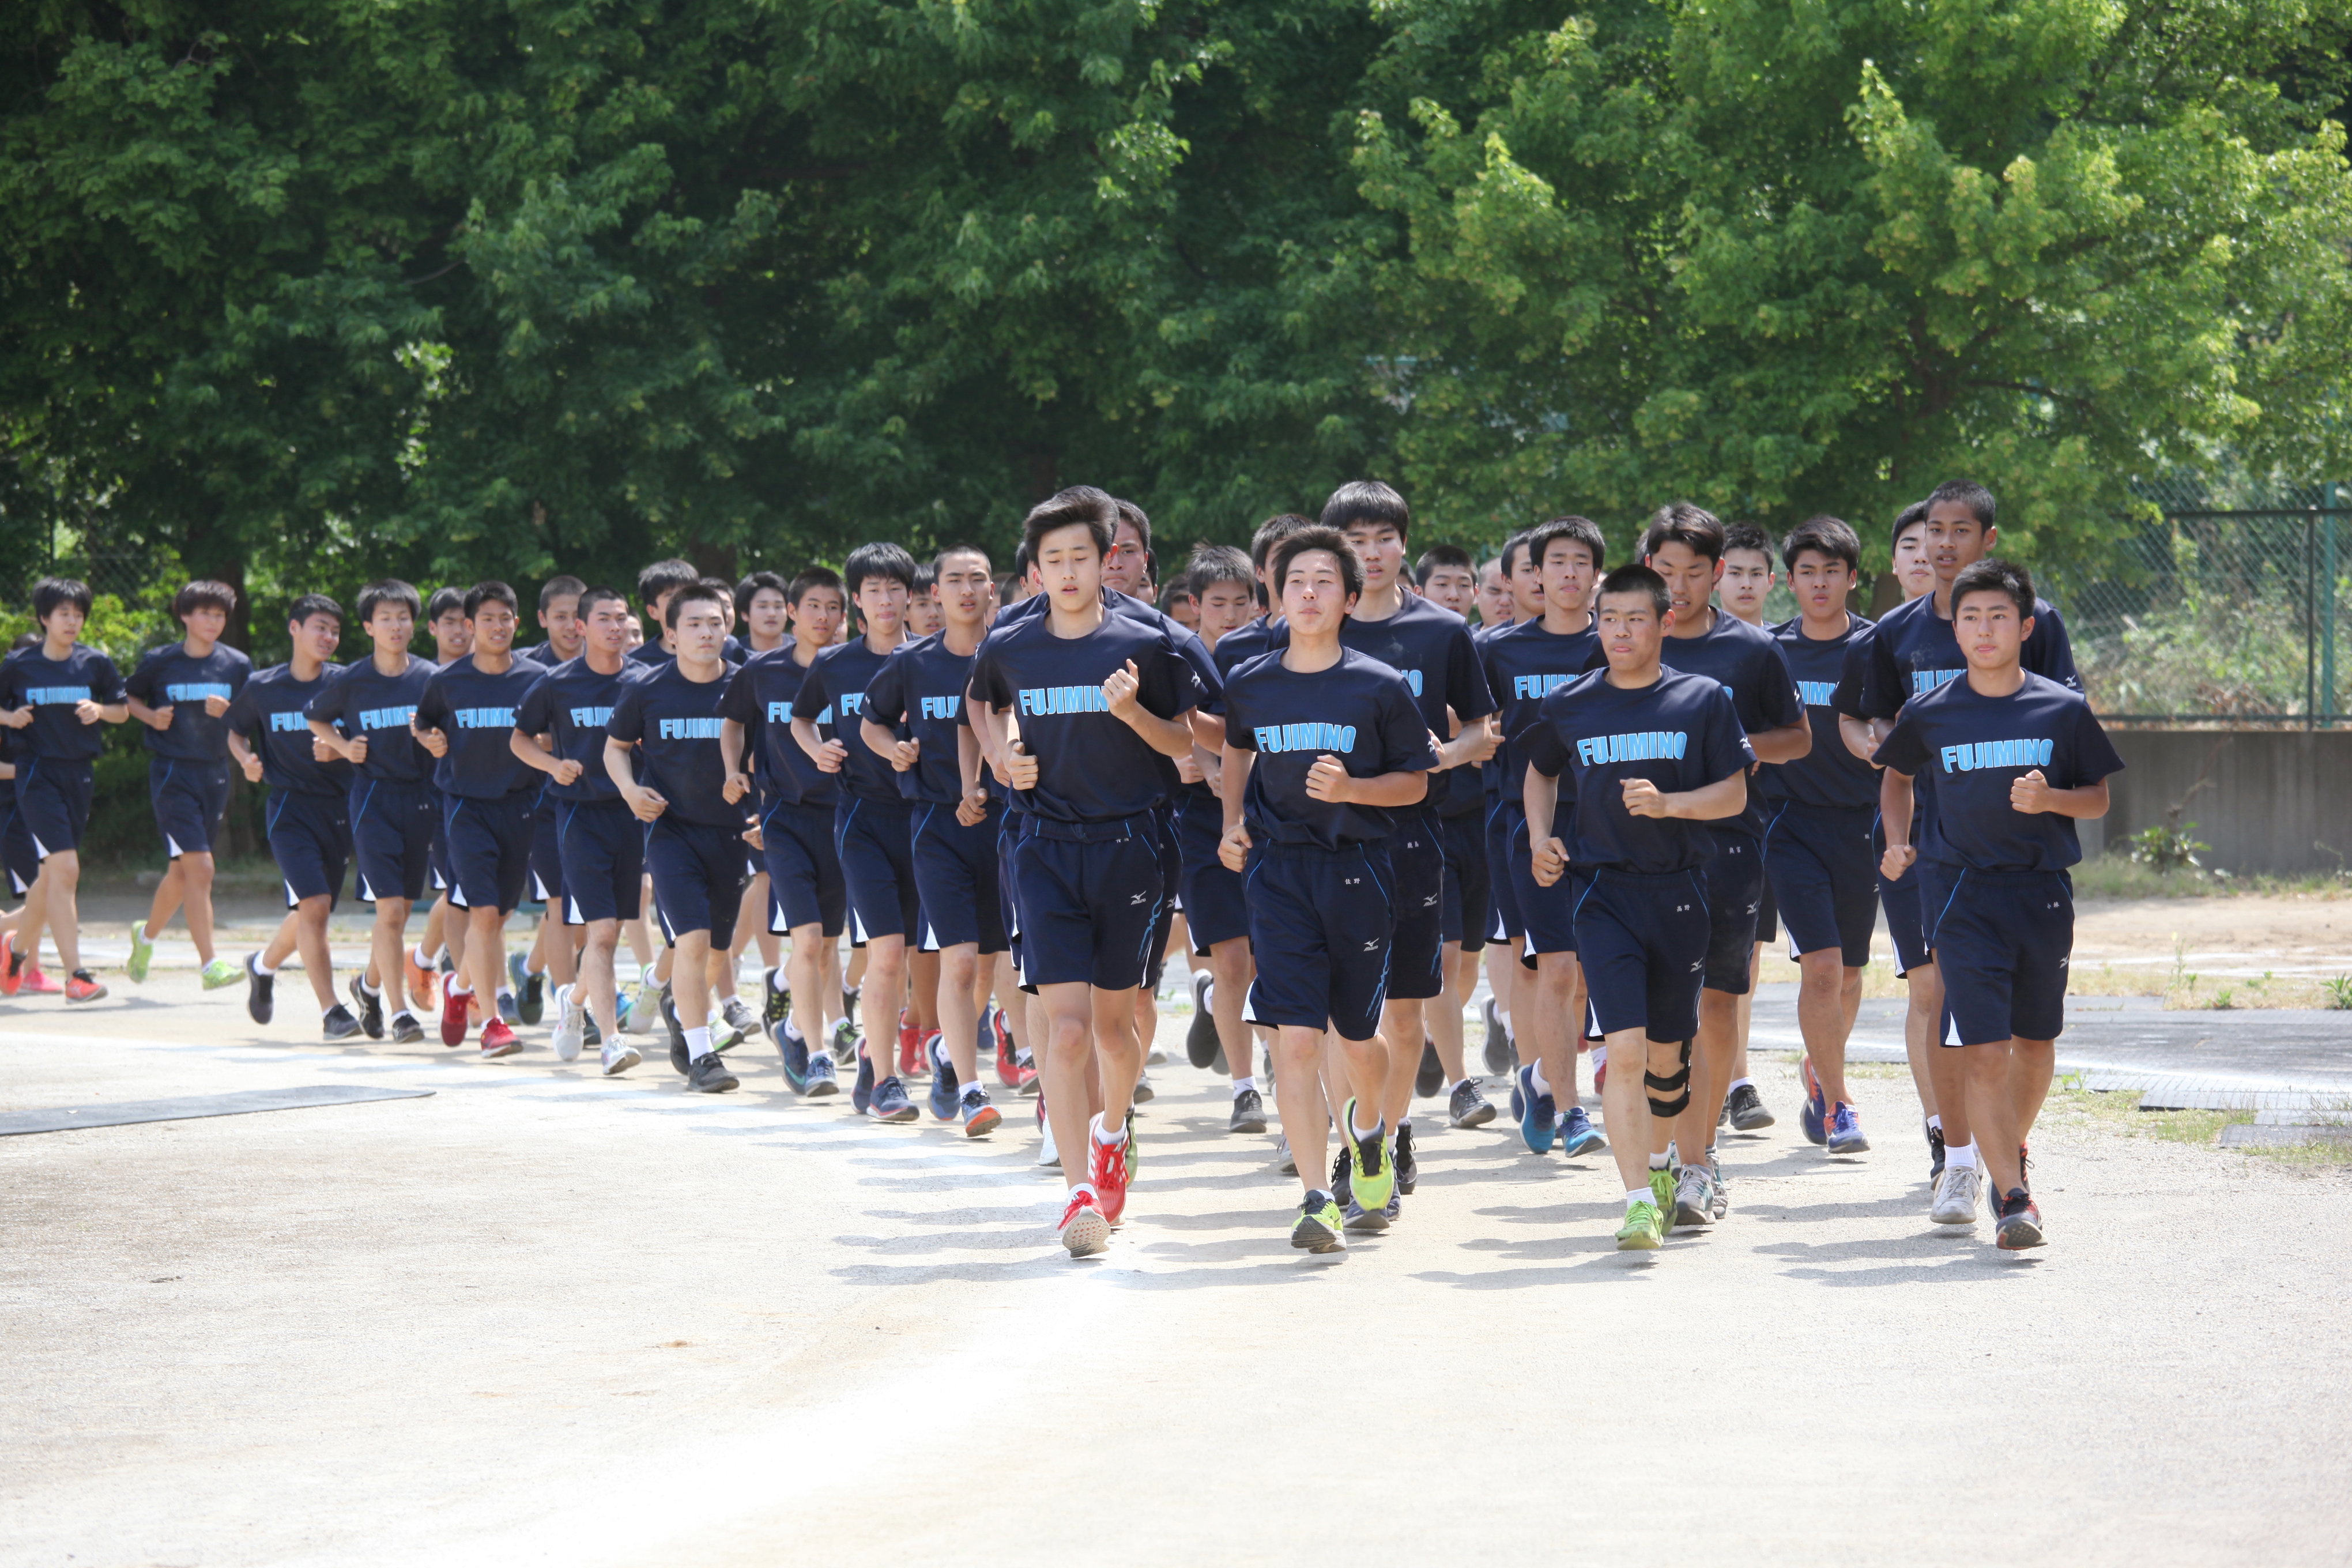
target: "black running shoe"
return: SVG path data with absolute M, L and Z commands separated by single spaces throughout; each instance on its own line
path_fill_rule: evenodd
M 1999 1205 L 1996 1227 L 1996 1245 L 2002 1250 L 2022 1250 L 2044 1245 L 2045 1239 L 2038 1209 L 2025 1188 L 2021 1186 L 2011 1191 Z
M 1434 1047 L 1433 1041 L 1425 1040 L 1423 1052 L 1418 1068 L 1414 1088 L 1415 1094 L 1422 1098 L 1433 1097 L 1444 1087 L 1444 1069 Z
M 517 966 L 520 971 L 520 983 L 517 987 L 517 1005 L 520 1020 L 524 1025 L 536 1026 L 542 1021 L 544 1014 L 546 972 L 530 973 L 519 963 Z
M 331 1041 L 344 1040 L 361 1033 L 361 1025 L 349 1009 L 338 1002 L 327 1009 L 322 1018 L 322 1031 L 324 1038 Z
M 1454 1088 L 1449 1101 L 1449 1124 L 1455 1129 L 1468 1129 L 1482 1126 L 1493 1121 L 1496 1113 L 1494 1106 L 1485 1097 L 1475 1082 L 1466 1079 Z
M 1488 1076 L 1502 1077 L 1512 1073 L 1517 1066 L 1515 1045 L 1490 996 L 1481 1006 L 1485 1027 L 1484 1063 Z
M 1249 1089 L 1234 1097 L 1228 1129 L 1229 1132 L 1262 1134 L 1267 1130 L 1268 1123 L 1261 1096 L 1255 1089 Z
M 383 994 L 379 992 L 372 994 L 366 991 L 361 975 L 354 973 L 347 988 L 357 1007 L 357 1017 L 361 1027 L 370 1039 L 383 1039 L 386 1034 Z
M 271 1023 L 273 1013 L 274 975 L 261 973 L 257 966 L 257 953 L 249 953 L 244 962 L 244 967 L 248 984 L 247 1014 L 257 1026 Z
M 780 1027 L 789 1016 L 792 998 L 789 987 L 778 985 L 782 972 L 771 967 L 763 974 L 763 988 L 764 1002 L 761 1022 L 772 1040 L 781 1039 Z
M 583 1010 L 583 1048 L 593 1050 L 600 1049 L 604 1040 L 592 1009 L 588 1009 L 584 996 L 580 1000 Z
M 698 1092 L 716 1093 L 732 1090 L 739 1087 L 740 1079 L 729 1070 L 723 1058 L 714 1051 L 690 1063 L 687 1074 L 689 1088 Z
M 1206 971 L 1200 971 L 1192 975 L 1191 985 L 1194 1007 L 1193 1016 L 1187 1031 L 1186 1047 L 1188 1060 L 1194 1068 L 1208 1069 L 1220 1053 L 1220 1042 L 1209 998 L 1212 982 Z
M 1752 1084 L 1743 1084 L 1731 1090 L 1725 1106 L 1725 1114 L 1731 1128 L 1743 1132 L 1761 1131 L 1775 1124 L 1777 1118 L 1764 1106 L 1759 1093 Z
M 420 1021 L 410 1012 L 404 1010 L 394 1015 L 391 1022 L 391 1039 L 397 1044 L 413 1044 L 425 1039 L 425 1030 Z
M 1413 1192 L 1417 1182 L 1417 1164 L 1412 1144 L 1412 1134 L 1411 1125 L 1401 1123 L 1395 1131 L 1391 1155 L 1396 1192 L 1410 1195 Z
M 674 1069 L 682 1075 L 690 1075 L 690 1059 L 683 1028 L 676 1015 L 671 990 L 666 986 L 658 994 L 658 1010 L 669 1036 L 669 1055 Z
M 1352 1203 L 1352 1151 L 1346 1138 L 1342 1135 L 1339 1152 L 1335 1157 L 1331 1172 L 1330 1187 L 1335 1201 L 1344 1212 Z
M 1940 1181 L 1946 1167 L 1946 1146 L 1942 1129 L 1927 1124 L 1925 1129 L 1931 1156 L 1930 1185 L 1932 1189 Z

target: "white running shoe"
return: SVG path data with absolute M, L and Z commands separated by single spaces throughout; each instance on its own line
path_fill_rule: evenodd
M 1931 1221 L 1940 1225 L 1972 1226 L 1975 1222 L 1980 1179 L 1979 1167 L 1973 1165 L 1948 1165 L 1935 1194 L 1930 1214 Z
M 559 1016 L 551 1037 L 552 1047 L 559 1060 L 567 1063 L 575 1060 L 582 1051 L 585 1029 L 583 1011 L 577 1000 L 577 987 L 568 984 L 557 986 L 553 995 Z
M 650 1033 L 659 1021 L 659 987 L 648 978 L 641 980 L 632 995 L 624 1022 L 625 1030 L 630 1033 L 640 1034 Z
M 1035 1163 L 1040 1168 L 1059 1168 L 1062 1163 L 1055 1145 L 1050 1121 L 1042 1123 L 1043 1137 Z
M 642 1059 L 640 1052 L 624 1037 L 616 1037 L 607 1040 L 601 1049 L 602 1069 L 604 1076 L 617 1076 L 638 1065 Z

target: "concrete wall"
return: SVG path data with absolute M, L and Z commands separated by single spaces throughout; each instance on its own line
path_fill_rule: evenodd
M 2086 858 L 2138 829 L 2164 821 L 2170 807 L 2186 798 L 2180 820 L 2198 824 L 2193 836 L 2212 847 L 2200 859 L 2235 873 L 2337 870 L 2352 860 L 2352 731 L 2223 731 L 2117 730 L 2110 734 L 2126 767 L 2111 780 L 2111 811 L 2102 824 L 2082 824 Z

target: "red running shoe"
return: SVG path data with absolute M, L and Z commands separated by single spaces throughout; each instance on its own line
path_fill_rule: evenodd
M 21 976 L 21 992 L 38 994 L 54 994 L 68 989 L 46 974 L 36 959 L 28 956 L 23 963 Z
M 904 1080 L 928 1075 L 929 1066 L 922 1049 L 921 1032 L 913 1021 L 909 1009 L 902 1009 L 899 1015 L 898 1035 L 898 1075 Z
M 500 1017 L 492 1016 L 486 1023 L 480 1035 L 480 1052 L 483 1058 L 489 1059 L 515 1053 L 522 1047 L 512 1030 Z
M 15 949 L 13 931 L 0 933 L 0 996 L 13 996 L 18 994 L 22 978 L 23 961 Z
M 106 987 L 96 980 L 88 970 L 76 970 L 68 978 L 63 989 L 68 1003 L 80 1003 L 90 1002 L 104 998 L 108 994 Z M 47 988 L 55 991 L 56 987 L 52 983 Z
M 1000 1010 L 996 1014 L 993 1027 L 996 1070 L 1003 1085 L 1018 1092 L 1028 1092 L 1036 1077 L 1035 1068 L 1022 1064 L 1015 1056 L 1015 1048 Z
M 445 1047 L 453 1047 L 462 1045 L 467 1036 L 472 1002 L 471 994 L 455 990 L 456 975 L 442 975 L 441 982 L 440 1035 Z
M 1072 1258 L 1098 1254 L 1107 1248 L 1111 1226 L 1099 1206 L 1095 1194 L 1082 1187 L 1073 1190 L 1057 1227 L 1057 1237 Z
M 1088 1181 L 1096 1190 L 1102 1213 L 1109 1225 L 1116 1226 L 1122 1220 L 1129 1180 L 1128 1139 L 1116 1145 L 1106 1145 L 1093 1135 L 1098 1120 L 1089 1125 Z

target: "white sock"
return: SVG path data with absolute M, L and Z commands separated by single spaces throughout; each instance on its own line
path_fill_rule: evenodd
M 1973 1169 L 1979 1165 L 1978 1152 L 1973 1141 L 1968 1145 L 1958 1148 L 1947 1147 L 1946 1161 L 1948 1169 Z
M 1349 1131 L 1354 1141 L 1360 1142 L 1375 1137 L 1382 1131 L 1383 1123 L 1377 1120 L 1374 1125 L 1370 1129 L 1354 1127 L 1351 1117 L 1348 1119 L 1350 1124 Z
M 331 1015 L 334 1010 L 341 1004 L 330 1004 L 322 1008 L 322 1018 Z
M 1534 1089 L 1539 1095 L 1549 1094 L 1550 1087 L 1545 1076 L 1539 1060 L 1530 1065 L 1531 1080 Z
M 1653 1153 L 1648 1156 L 1648 1168 L 1654 1171 L 1668 1169 L 1672 1163 L 1673 1152 L 1671 1147 L 1667 1152 Z
M 712 1054 L 711 1031 L 707 1025 L 684 1030 L 690 1061 L 697 1061 Z
M 793 1041 L 804 1043 L 804 1037 L 788 1016 L 783 1022 L 783 1027 L 786 1038 Z
M 1752 1086 L 1754 1080 L 1749 1078 L 1742 1078 L 1734 1080 L 1727 1089 L 1727 1094 L 1743 1086 Z
M 1232 1080 L 1232 1094 L 1236 1100 L 1244 1093 L 1256 1090 L 1257 1087 L 1255 1076 L 1244 1076 Z
M 259 954 L 256 954 L 251 961 L 256 973 L 265 976 L 274 976 L 278 971 L 276 966 L 266 964 Z
M 1127 1133 L 1123 1124 L 1115 1130 L 1106 1130 L 1102 1125 L 1102 1119 L 1098 1116 L 1091 1119 L 1091 1135 L 1095 1142 L 1105 1147 L 1117 1147 L 1124 1145 L 1127 1140 Z
M 1626 1209 L 1629 1213 L 1638 1203 L 1654 1203 L 1655 1195 L 1647 1186 L 1638 1189 L 1628 1189 L 1624 1194 Z
M 1082 1181 L 1068 1189 L 1068 1197 L 1075 1198 L 1081 1194 L 1098 1198 L 1099 1194 L 1090 1182 Z
M 1940 1114 L 1928 1116 L 1927 1123 L 1929 1129 L 1940 1133 L 1943 1130 Z
M 986 1090 L 980 1083 L 974 1082 L 965 1086 L 961 1095 L 961 1102 L 968 1104 L 986 1102 Z
M 1409 1128 L 1412 1124 L 1412 1119 L 1410 1113 L 1400 1117 L 1397 1122 L 1397 1129 L 1401 1131 Z
M 413 1025 L 417 1022 L 413 1014 L 405 1007 L 394 1014 L 393 1023 L 396 1026 L 403 1020 L 406 1020 Z
M 421 944 L 413 950 L 411 956 L 419 967 L 428 969 L 432 968 L 436 961 L 434 956 L 426 953 Z
M 381 996 L 382 993 L 380 988 L 369 985 L 362 975 L 359 980 L 359 984 L 363 994 L 372 997 Z M 406 1016 L 406 1010 L 403 1009 L 403 1016 Z

